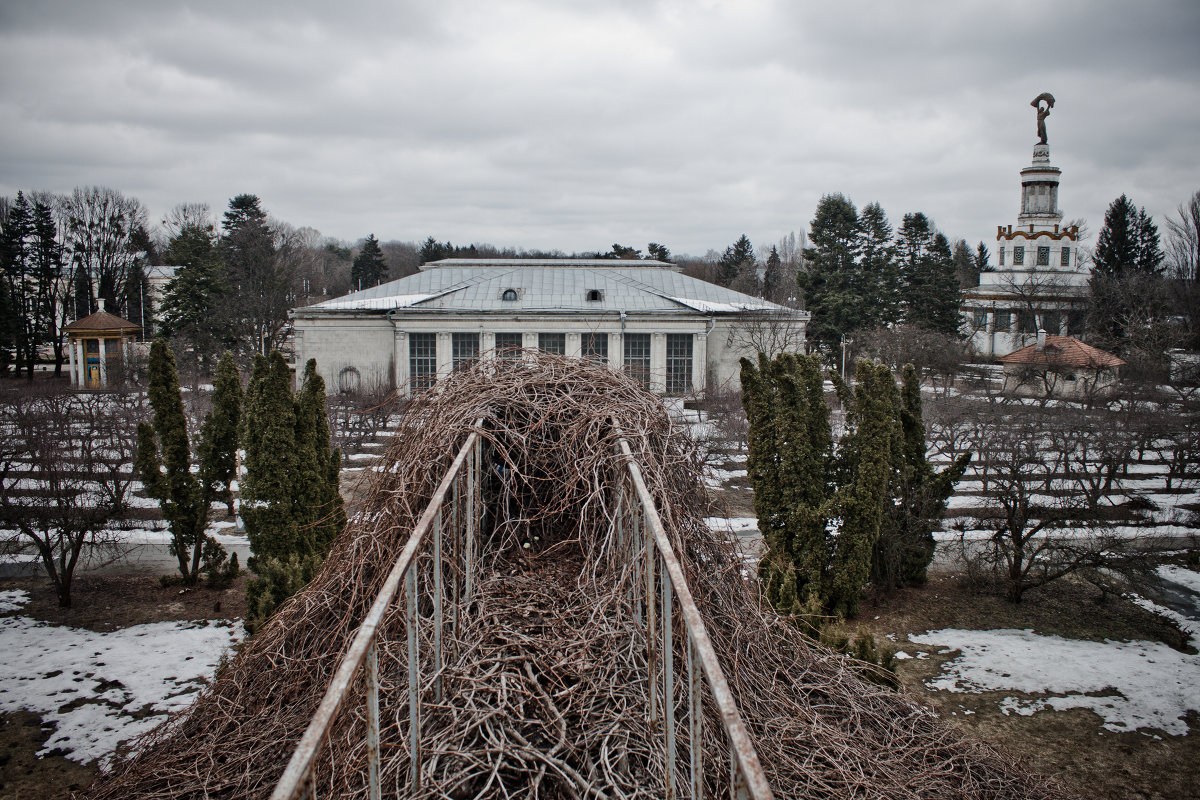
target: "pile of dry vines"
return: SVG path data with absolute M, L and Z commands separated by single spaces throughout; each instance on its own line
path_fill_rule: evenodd
M 617 419 L 639 460 L 777 797 L 1027 798 L 1061 796 L 1056 788 L 1029 776 L 994 751 L 944 725 L 900 694 L 862 681 L 844 659 L 819 647 L 763 607 L 733 544 L 704 525 L 707 502 L 689 438 L 654 399 L 624 377 L 576 360 L 541 357 L 462 372 L 412 407 L 371 485 L 365 505 L 338 540 L 321 573 L 236 655 L 189 710 L 152 734 L 84 795 L 89 798 L 260 798 L 269 795 L 356 628 L 451 459 L 481 416 L 492 469 L 491 507 L 506 509 L 487 531 L 476 595 L 449 636 L 444 700 L 424 695 L 422 788 L 408 793 L 406 654 L 402 601 L 395 604 L 383 632 L 380 655 L 382 784 L 386 796 L 441 798 L 662 797 L 662 737 L 649 723 L 644 632 L 631 617 L 628 567 L 614 545 L 612 483 L 623 470 L 612 420 Z M 340 714 L 318 764 L 318 797 L 364 797 L 367 791 L 362 680 L 347 709 Z M 715 705 L 706 697 L 704 732 L 706 795 L 728 796 L 728 756 Z M 686 795 L 686 724 L 681 727 L 681 785 Z M 686 658 L 677 638 L 675 664 Z

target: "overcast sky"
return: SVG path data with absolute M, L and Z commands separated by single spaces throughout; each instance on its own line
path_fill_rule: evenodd
M 219 214 L 234 194 L 255 193 L 272 216 L 351 242 L 374 232 L 381 240 L 445 240 L 579 251 L 658 241 L 679 254 L 722 249 L 744 232 L 759 246 L 807 227 L 820 196 L 841 191 L 859 205 L 879 201 L 896 226 L 907 211 L 924 210 L 949 237 L 993 243 L 996 225 L 1016 222 L 1020 171 L 1036 140 L 1033 97 L 1048 90 L 1058 101 L 1047 122 L 1052 161 L 1063 170 L 1060 203 L 1066 218 L 1085 217 L 1095 236 L 1108 203 L 1124 191 L 1159 221 L 1200 188 L 1200 2 L 755 2 L 636 2 L 431 0 L 427 2 L 170 2 L 3 0 L 0 4 L 0 194 L 104 184 L 140 198 L 156 220 L 180 202 L 206 202 Z

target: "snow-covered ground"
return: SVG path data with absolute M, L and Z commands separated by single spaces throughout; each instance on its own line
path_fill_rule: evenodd
M 15 614 L 29 601 L 24 590 L 0 591 L 0 631 L 0 651 L 5 654 L 0 663 L 0 712 L 28 711 L 41 715 L 44 722 L 56 725 L 39 756 L 59 748 L 70 758 L 83 764 L 110 756 L 118 746 L 162 723 L 169 713 L 185 708 L 214 673 L 221 659 L 244 635 L 241 622 L 165 622 L 139 625 L 107 633 L 53 625 Z
M 1085 641 L 1036 634 L 1028 630 L 997 630 L 985 631 L 945 629 L 908 637 L 912 642 L 944 650 L 957 650 L 961 654 L 944 665 L 944 674 L 925 683 L 931 688 L 956 692 L 1013 691 L 1035 695 L 1031 697 L 1008 696 L 1000 702 L 1003 712 L 1029 715 L 1044 709 L 1082 708 L 1092 710 L 1104 720 L 1104 728 L 1115 731 L 1150 729 L 1177 736 L 1189 733 L 1185 717 L 1188 711 L 1200 711 L 1200 655 L 1184 654 L 1156 641 Z
M 943 665 L 943 673 L 925 683 L 931 689 L 966 693 L 1018 691 L 1030 696 L 1007 696 L 999 702 L 1002 712 L 1029 715 L 1041 710 L 1088 709 L 1099 715 L 1106 730 L 1187 735 L 1189 730 L 1186 718 L 1189 711 L 1200 713 L 1200 653 L 1183 653 L 1161 643 L 1148 641 L 1089 641 L 1042 635 L 1026 630 L 996 630 L 984 631 L 945 629 L 907 637 L 912 642 L 940 652 L 958 651 L 958 655 Z M 1200 573 L 1175 566 L 1159 567 L 1159 575 L 1174 585 L 1190 606 L 1185 614 L 1134 596 L 1131 600 L 1176 622 L 1189 637 L 1193 649 L 1200 649 Z M 906 654 L 923 657 L 926 653 Z

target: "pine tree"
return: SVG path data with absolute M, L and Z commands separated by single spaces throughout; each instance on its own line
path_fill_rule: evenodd
M 285 326 L 292 303 L 292 277 L 279 261 L 272 230 L 267 224 L 267 216 L 256 195 L 241 194 L 231 200 L 222 222 L 224 232 L 218 250 L 225 267 L 224 280 L 231 290 L 224 298 L 219 315 L 223 324 L 232 332 L 232 344 L 251 352 L 266 352 L 278 341 Z
M 952 255 L 959 287 L 964 290 L 977 286 L 979 282 L 979 276 L 976 266 L 974 255 L 965 240 L 959 239 L 953 245 Z
M 798 275 L 798 285 L 804 293 L 806 308 L 813 316 L 807 328 L 807 335 L 829 353 L 836 350 L 843 335 L 864 327 L 866 304 L 863 297 L 862 282 L 858 275 L 858 262 L 862 242 L 858 213 L 853 203 L 841 194 L 822 196 L 811 224 L 810 239 L 813 246 L 806 253 L 810 269 Z
M 240 419 L 243 393 L 238 368 L 231 352 L 226 351 L 218 363 L 214 383 L 212 410 L 206 419 L 202 428 L 199 455 L 201 466 L 201 480 L 206 484 L 213 499 L 225 502 L 230 516 L 235 514 L 232 489 L 237 476 L 238 424 Z
M 953 335 L 959 334 L 961 289 L 956 273 L 953 255 L 946 237 L 935 229 L 931 221 L 921 211 L 905 215 L 898 237 L 898 249 L 900 258 L 905 321 L 920 327 Z
M 1135 329 L 1150 330 L 1160 322 L 1166 310 L 1159 307 L 1156 299 L 1161 292 L 1163 255 L 1156 226 L 1143 208 L 1139 210 L 1124 193 L 1109 205 L 1093 258 L 1092 276 L 1089 281 L 1088 329 L 1100 345 L 1126 352 L 1126 340 Z M 1161 353 L 1143 353 L 1151 359 L 1161 358 Z
M 863 208 L 859 219 L 860 239 L 860 268 L 859 290 L 861 309 L 855 316 L 858 329 L 872 328 L 897 322 L 901 319 L 900 277 L 891 225 L 879 203 L 871 203 Z
M 976 274 L 994 271 L 990 264 L 990 254 L 989 250 L 983 241 L 979 241 L 974 256 L 974 265 Z
M 194 372 L 206 371 L 210 359 L 217 351 L 221 344 L 212 320 L 214 308 L 219 307 L 227 290 L 214 230 L 211 223 L 185 224 L 169 242 L 165 254 L 166 262 L 177 267 L 175 275 L 166 288 L 161 309 L 160 334 L 176 341 L 181 350 L 188 358 Z
M 647 247 L 647 258 L 664 262 L 670 262 L 672 257 L 670 250 L 664 245 L 654 242 L 650 242 Z
M 148 495 L 159 502 L 172 534 L 171 553 L 176 556 L 182 580 L 189 585 L 195 585 L 202 571 L 217 571 L 225 559 L 224 549 L 206 533 L 208 508 L 212 498 L 212 486 L 193 473 L 188 430 L 176 371 L 174 355 L 161 337 L 152 343 L 149 364 L 149 399 L 154 412 L 153 424 L 139 423 L 136 467 Z M 204 476 L 203 462 L 198 473 Z
M 757 262 L 754 253 L 753 245 L 744 233 L 733 245 L 729 246 L 719 260 L 717 266 L 717 283 L 722 286 L 729 287 L 740 277 L 745 276 L 748 272 L 753 277 Z
M 786 303 L 789 286 L 786 285 L 784 269 L 777 247 L 773 245 L 765 263 L 762 287 L 763 297 L 771 302 Z
M 387 264 L 377 240 L 372 233 L 367 237 L 359 254 L 355 257 L 352 265 L 351 276 L 354 289 L 358 290 L 376 286 L 385 280 L 387 272 Z

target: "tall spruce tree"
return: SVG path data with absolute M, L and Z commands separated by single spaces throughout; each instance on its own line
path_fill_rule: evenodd
M 721 286 L 730 287 L 740 278 L 745 277 L 748 272 L 753 274 L 757 263 L 754 252 L 753 246 L 747 236 L 743 233 L 734 244 L 728 247 L 718 261 L 716 281 Z
M 351 273 L 353 288 L 357 290 L 373 287 L 384 281 L 386 277 L 388 267 L 378 241 L 372 232 L 366 239 L 358 255 L 354 258 Z
M 905 321 L 920 327 L 953 335 L 959 332 L 961 289 L 956 273 L 954 259 L 947 238 L 937 230 L 927 216 L 919 211 L 905 215 L 897 239 L 901 270 Z
M 220 327 L 213 324 L 214 308 L 220 307 L 227 291 L 214 226 L 206 220 L 196 220 L 184 224 L 170 240 L 165 255 L 166 262 L 177 267 L 175 275 L 166 287 L 161 310 L 161 334 L 176 342 L 196 374 L 207 371 L 211 359 L 222 347 Z
M 842 335 L 865 327 L 867 304 L 863 302 L 862 282 L 857 276 L 861 243 L 859 217 L 855 205 L 842 194 L 823 196 L 817 207 L 810 229 L 811 248 L 805 254 L 810 268 L 798 275 L 798 285 L 804 294 L 806 307 L 812 316 L 806 334 L 828 352 L 837 350 Z
M 1124 193 L 1111 203 L 1106 212 L 1104 225 L 1098 238 L 1089 285 L 1088 329 L 1100 345 L 1126 352 L 1125 344 L 1132 328 L 1148 329 L 1154 326 L 1165 313 L 1165 309 L 1155 307 L 1161 291 L 1163 255 L 1156 226 L 1143 207 L 1140 211 Z
M 172 534 L 170 550 L 176 556 L 183 583 L 194 586 L 202 572 L 217 573 L 225 559 L 225 551 L 218 542 L 206 533 L 209 506 L 214 495 L 214 486 L 206 479 L 207 465 L 202 459 L 197 471 L 193 472 L 189 437 L 173 353 L 165 340 L 159 338 L 152 343 L 149 361 L 149 399 L 154 412 L 153 423 L 139 423 L 136 467 L 147 493 L 159 502 Z M 202 444 L 198 451 L 211 450 Z M 211 413 L 204 426 L 210 425 Z
M 898 322 L 901 316 L 900 278 L 891 224 L 879 203 L 872 203 L 863 207 L 859 218 L 860 240 L 860 291 L 862 310 L 857 313 L 859 329 L 870 328 Z

